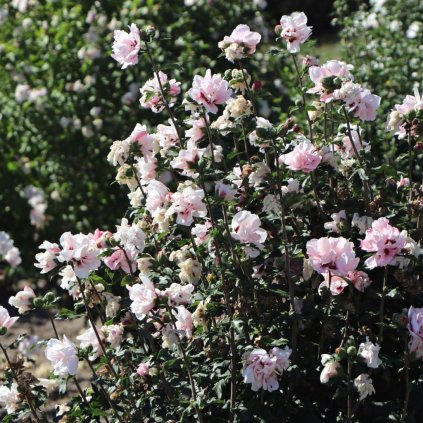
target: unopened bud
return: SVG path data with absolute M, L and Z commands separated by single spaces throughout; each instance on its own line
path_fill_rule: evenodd
M 143 33 L 146 34 L 144 35 L 150 39 L 154 37 L 156 32 L 156 28 L 152 25 L 149 25 L 143 29 Z
M 252 90 L 254 91 L 258 91 L 262 89 L 263 85 L 263 83 L 262 82 L 257 80 L 258 81 L 254 81 L 252 85 Z
M 54 301 L 55 300 L 55 296 L 52 292 L 48 292 L 46 295 L 45 293 L 44 300 L 46 303 L 50 303 Z
M 274 137 L 274 132 L 272 128 L 267 128 L 260 127 L 256 128 L 256 133 L 259 138 L 266 139 L 270 139 Z
M 355 356 L 357 354 L 357 350 L 355 346 L 350 346 L 349 348 L 348 346 L 347 353 L 348 355 Z
M 33 298 L 33 303 L 34 307 L 41 308 L 44 306 L 44 300 L 41 298 L 35 298 L 34 300 Z

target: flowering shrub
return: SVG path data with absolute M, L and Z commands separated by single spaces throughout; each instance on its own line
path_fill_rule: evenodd
M 415 84 L 419 79 L 419 70 L 422 64 L 421 46 L 423 38 L 423 26 L 422 22 L 423 6 L 419 0 L 404 0 L 400 2 L 393 0 L 371 0 L 367 4 L 363 2 L 348 2 L 344 0 L 337 0 L 335 4 L 337 11 L 336 24 L 342 26 L 341 37 L 347 45 L 348 57 L 354 66 L 358 78 L 370 86 L 383 98 L 390 99 L 382 106 L 384 111 L 388 110 L 391 103 L 400 102 L 404 96 L 403 89 L 411 93 Z
M 290 71 L 297 77 L 298 100 L 283 119 L 268 120 L 257 113 L 259 99 L 249 62 L 261 38 L 242 24 L 218 43 L 231 67 L 222 75 L 211 67 L 194 73 L 191 88 L 184 90 L 171 70 L 165 75 L 156 61 L 156 29 L 132 24 L 129 32 L 116 29 L 112 56 L 126 72 L 145 61 L 152 71 L 143 90 L 143 103 L 164 121 L 154 131 L 139 123 L 123 140 L 110 142 L 109 162 L 117 168 L 117 181 L 128 188 L 129 209 L 115 229 L 98 229 L 90 233 L 65 232 L 58 240 L 43 241 L 34 266 L 69 293 L 74 307 L 64 308 L 53 291 L 38 297 L 29 287 L 8 300 L 21 313 L 43 308 L 50 316 L 56 337 L 41 342 L 55 378 L 65 391 L 67 383 L 75 384 L 79 394 L 55 411 L 58 421 L 88 421 L 102 417 L 106 421 L 370 421 L 418 421 L 423 409 L 418 398 L 422 388 L 420 368 L 423 348 L 422 267 L 421 254 L 423 195 L 419 173 L 421 158 L 421 100 L 417 95 L 391 107 L 399 115 L 391 143 L 396 146 L 403 137 L 408 143 L 406 167 L 403 160 L 381 167 L 373 166 L 371 128 L 383 99 L 362 84 L 349 64 L 335 60 L 320 65 L 314 57 L 298 60 L 311 32 L 305 14 L 284 15 L 276 29 L 278 47 L 272 52 L 284 62 L 291 61 Z M 7 346 L 0 341 L 9 366 L 6 383 L 0 390 L 0 402 L 6 406 L 8 422 L 25 414 L 37 422 L 45 420 L 44 406 L 47 394 L 44 386 L 10 355 L 17 343 Z M 88 319 L 87 329 L 73 340 L 56 330 L 55 319 L 74 319 L 84 314 Z M 17 321 L 4 309 L 0 310 L 1 334 L 5 334 Z M 83 362 L 92 372 L 91 386 L 83 390 L 78 381 Z
M 224 0 L 214 0 L 212 6 L 205 0 L 187 2 L 183 0 L 167 1 L 126 0 L 121 2 L 32 0 L 0 0 L 0 6 L 1 110 L 2 156 L 0 201 L 3 205 L 2 225 L 22 248 L 23 266 L 28 273 L 31 269 L 31 258 L 40 238 L 56 238 L 65 230 L 86 231 L 95 225 L 113 226 L 126 209 L 119 185 L 110 183 L 110 169 L 105 160 L 110 140 L 120 139 L 132 129 L 137 121 L 148 121 L 150 128 L 163 122 L 139 105 L 141 87 L 143 92 L 141 100 L 143 106 L 160 109 L 161 105 L 157 92 L 155 78 L 147 82 L 152 76 L 145 60 L 141 60 L 136 68 L 131 66 L 122 73 L 120 63 L 110 61 L 110 48 L 115 28 L 126 34 L 132 22 L 150 23 L 160 29 L 160 43 L 154 42 L 156 62 L 162 65 L 162 75 L 168 72 L 169 63 L 175 71 L 166 86 L 170 104 L 180 88 L 172 83 L 173 78 L 184 82 L 186 91 L 189 78 L 197 68 L 204 65 L 223 68 L 224 60 L 217 60 L 220 50 L 217 43 L 229 27 L 245 20 L 255 29 L 264 28 L 263 8 L 266 3 L 250 0 L 234 1 L 229 9 Z M 113 54 L 124 55 L 125 38 Z M 266 68 L 267 56 L 258 62 Z M 138 60 L 138 54 L 133 54 L 133 60 Z M 97 209 L 94 220 L 92 209 Z

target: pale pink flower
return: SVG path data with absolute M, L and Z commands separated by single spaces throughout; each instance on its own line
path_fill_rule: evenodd
M 153 218 L 162 210 L 166 202 L 170 200 L 170 192 L 168 188 L 161 182 L 157 180 L 152 180 L 148 185 L 146 191 L 146 208 Z
M 330 272 L 334 275 L 339 276 L 347 276 L 349 272 L 354 271 L 358 265 L 360 259 L 356 257 L 353 243 L 342 237 L 337 238 L 331 237 L 323 237 L 319 239 L 313 239 L 307 242 L 307 254 L 311 265 L 318 273 L 323 274 Z
M 336 85 L 332 76 L 322 82 L 326 84 L 326 88 L 328 91 L 332 91 L 334 87 L 340 87 L 335 89 L 334 90 L 332 95 L 334 100 L 342 100 L 345 104 L 348 110 L 351 111 L 355 109 L 360 101 L 361 95 L 363 89 L 361 85 L 353 82 L 352 80 L 340 80 Z M 334 85 L 331 87 L 332 83 Z M 339 82 L 341 85 L 339 86 Z
M 38 355 L 40 351 L 39 337 L 35 335 L 27 335 L 19 342 L 19 346 L 18 349 L 20 354 L 26 358 L 34 358 L 34 356 Z
M 274 358 L 276 358 L 276 371 L 281 375 L 284 370 L 288 369 L 291 363 L 289 359 L 292 353 L 292 349 L 285 345 L 285 349 L 281 349 L 277 347 L 272 348 L 269 352 L 269 356 L 273 359 Z
M 371 285 L 372 281 L 370 280 L 369 276 L 366 272 L 360 271 L 355 270 L 355 271 L 349 273 L 347 277 L 351 280 L 355 288 L 356 289 L 361 292 L 364 292 L 365 288 L 369 287 Z
M 381 99 L 381 97 L 373 94 L 368 90 L 363 90 L 360 94 L 360 100 L 357 105 L 354 111 L 354 116 L 357 117 L 363 121 L 374 121 L 376 117 L 376 111 L 379 107 Z
M 107 325 L 102 326 L 101 331 L 106 337 L 106 341 L 109 343 L 112 348 L 115 348 L 121 344 L 123 337 L 124 330 L 123 329 L 122 325 L 117 324 L 113 324 L 105 326 Z
M 136 224 L 129 224 L 128 219 L 124 218 L 121 220 L 121 224 L 116 226 L 116 231 L 113 238 L 121 244 L 121 246 L 130 251 L 135 255 L 144 251 L 145 245 L 145 234 L 141 228 Z
M 340 365 L 331 355 L 327 354 L 322 354 L 321 358 L 321 362 L 324 367 L 321 373 L 320 378 L 320 382 L 323 383 L 328 383 L 328 382 L 331 378 L 336 376 L 340 367 Z
M 198 174 L 194 172 L 191 168 L 192 164 L 196 163 L 202 156 L 204 152 L 204 149 L 200 149 L 194 142 L 188 141 L 187 145 L 187 149 L 180 149 L 177 156 L 170 162 L 171 168 L 182 170 L 182 174 L 191 177 L 195 178 Z
M 207 220 L 204 224 L 195 224 L 193 228 L 191 230 L 192 235 L 194 236 L 194 240 L 196 244 L 197 245 L 201 245 L 209 240 L 209 231 L 212 226 L 211 222 Z
M 287 195 L 289 193 L 295 193 L 302 192 L 302 190 L 300 187 L 300 183 L 298 180 L 293 178 L 289 178 L 287 181 L 287 185 L 286 186 L 282 186 L 281 189 L 283 195 Z
M 8 250 L 4 256 L 4 258 L 9 264 L 13 268 L 18 266 L 22 261 L 19 249 L 17 247 L 13 247 Z
M 231 227 L 231 236 L 236 240 L 242 243 L 251 243 L 255 245 L 258 249 L 263 249 L 263 244 L 267 238 L 267 232 L 261 228 L 261 222 L 258 216 L 248 211 L 243 210 L 239 212 L 234 215 L 232 220 Z
M 376 252 L 364 262 L 369 269 L 385 266 L 391 264 L 407 243 L 407 233 L 404 231 L 400 232 L 398 228 L 391 226 L 387 218 L 380 218 L 372 223 L 372 227 L 366 230 L 365 239 L 361 241 L 361 249 L 368 252 Z
M 70 295 L 75 299 L 79 296 L 80 292 L 78 281 L 72 266 L 68 265 L 59 271 L 59 275 L 62 277 L 60 285 L 62 289 L 68 290 Z
M 160 153 L 163 156 L 167 154 L 168 150 L 177 145 L 179 145 L 179 138 L 178 133 L 176 129 L 171 120 L 169 120 L 169 125 L 158 124 L 157 128 L 156 139 L 157 139 L 161 148 Z
M 343 144 L 341 148 L 337 146 L 335 148 L 340 154 L 342 158 L 347 159 L 352 158 L 356 158 L 357 156 L 355 152 L 359 153 L 363 149 L 367 152 L 370 148 L 369 144 L 365 141 L 360 139 L 359 133 L 355 130 L 351 130 L 350 134 L 353 141 L 353 145 L 351 142 L 350 136 L 346 135 L 342 137 L 342 144 Z M 354 149 L 355 146 L 355 150 Z
M 340 227 L 341 222 L 347 220 L 347 218 L 345 210 L 341 210 L 340 212 L 331 214 L 332 221 L 324 224 L 324 228 L 332 232 L 339 233 L 341 232 Z
M 131 310 L 139 320 L 143 320 L 150 312 L 153 308 L 155 304 L 158 294 L 156 289 L 152 281 L 146 276 L 142 275 L 140 279 L 142 283 L 138 283 L 132 286 L 126 286 L 129 292 L 129 296 L 132 301 L 131 306 Z
M 225 36 L 223 40 L 219 42 L 218 46 L 223 50 L 228 60 L 232 62 L 248 57 L 255 53 L 257 44 L 261 41 L 261 36 L 259 33 L 251 31 L 248 25 L 240 24 L 232 32 L 230 36 Z
M 172 348 L 179 344 L 179 341 L 180 337 L 184 336 L 186 332 L 182 331 L 179 331 L 175 329 L 173 324 L 169 323 L 163 327 L 161 331 L 162 341 L 162 347 L 165 348 Z
M 92 354 L 88 357 L 90 361 L 93 361 L 103 354 L 103 351 L 100 343 L 98 337 L 100 338 L 101 342 L 103 342 L 105 338 L 103 333 L 100 328 L 96 327 L 98 338 L 95 331 L 92 326 L 75 338 L 80 342 L 80 348 L 87 348 L 92 347 Z
M 8 310 L 2 306 L 0 306 L 0 327 L 10 329 L 19 318 L 20 317 L 10 317 Z
M 176 312 L 174 311 L 173 313 L 175 317 L 176 321 L 175 326 L 178 331 L 183 331 L 184 335 L 188 338 L 192 338 L 193 324 L 193 320 L 192 313 L 187 310 L 183 305 L 179 305 L 181 306 L 176 307 Z
M 378 344 L 374 344 L 367 339 L 366 342 L 359 345 L 358 355 L 362 357 L 369 368 L 378 368 L 382 362 L 379 357 L 379 353 L 380 347 Z
M 338 276 L 333 275 L 328 273 L 324 273 L 323 275 L 324 277 L 324 281 L 319 285 L 318 292 L 320 296 L 322 293 L 322 288 L 327 288 L 330 290 L 331 294 L 335 296 L 341 294 L 348 285 L 348 284 L 345 280 Z
M 163 294 L 168 297 L 168 301 L 169 305 L 178 305 L 189 304 L 191 301 L 192 293 L 194 290 L 194 285 L 191 284 L 183 285 L 176 283 L 172 283 L 171 286 L 166 289 Z
M 165 214 L 170 215 L 177 213 L 176 223 L 186 226 L 190 226 L 193 222 L 195 217 L 201 217 L 203 218 L 207 216 L 207 208 L 203 201 L 204 197 L 204 191 L 201 189 L 195 189 L 190 186 L 185 188 L 182 192 L 177 192 L 172 194 L 171 199 L 172 204 Z
M 351 222 L 351 226 L 353 227 L 357 227 L 359 231 L 360 234 L 365 234 L 366 230 L 370 228 L 374 220 L 372 217 L 366 216 L 359 216 L 359 214 L 358 213 L 354 213 Z
M 75 376 L 78 365 L 78 358 L 76 346 L 64 335 L 63 337 L 63 341 L 56 339 L 50 339 L 47 344 L 45 355 L 53 367 L 54 373 L 61 378 L 65 378 L 69 375 Z
M 4 385 L 0 387 L 0 403 L 6 410 L 7 414 L 11 414 L 15 413 L 18 409 L 21 402 L 21 395 L 18 388 L 20 388 L 16 382 L 13 382 L 10 388 Z
M 408 329 L 411 336 L 411 339 L 408 345 L 409 351 L 415 353 L 417 358 L 423 358 L 423 308 L 416 308 L 411 306 L 408 312 Z
M 147 156 L 143 157 L 137 157 L 136 162 L 134 166 L 138 175 L 138 179 L 139 179 L 142 185 L 146 185 L 157 177 L 157 159 L 154 157 Z
M 313 66 L 309 68 L 309 74 L 310 78 L 315 85 L 315 86 L 307 91 L 309 93 L 316 93 L 320 94 L 320 101 L 325 102 L 330 102 L 334 97 L 335 90 L 328 85 L 328 81 L 337 78 L 344 81 L 353 80 L 353 77 L 350 72 L 352 66 L 340 61 L 335 60 L 331 60 L 321 66 Z
M 18 313 L 23 314 L 31 309 L 33 300 L 36 296 L 32 288 L 25 286 L 23 290 L 18 292 L 15 296 L 10 297 L 8 303 L 14 307 L 18 308 Z
M 22 262 L 19 249 L 14 246 L 14 242 L 8 234 L 4 231 L 0 231 L 0 261 L 2 258 L 10 264 L 10 266 L 15 267 L 17 266 Z
M 140 363 L 138 367 L 136 372 L 140 377 L 144 378 L 150 375 L 150 368 L 148 364 L 146 363 Z
M 189 142 L 193 143 L 194 144 L 201 140 L 205 135 L 206 133 L 206 123 L 203 117 L 198 117 L 200 118 L 191 118 L 185 121 L 191 128 L 186 131 L 185 135 L 189 138 Z
M 78 278 L 87 278 L 91 270 L 95 270 L 100 266 L 101 262 L 98 256 L 100 252 L 92 238 L 92 234 L 88 235 L 81 234 L 74 235 L 69 232 L 65 232 L 60 238 L 60 245 L 63 247 L 58 256 L 58 260 L 61 262 L 66 262 L 73 265 L 73 267 L 75 274 Z
M 159 82 L 156 75 L 154 77 L 148 80 L 140 90 L 141 94 L 140 102 L 142 107 L 149 108 L 155 113 L 161 112 L 165 107 L 165 102 L 162 95 Z M 175 104 L 177 95 L 181 93 L 180 83 L 174 79 L 168 80 L 168 76 L 160 70 L 158 73 L 163 90 L 169 106 L 171 108 Z
M 107 265 L 106 266 L 112 270 L 122 269 L 125 273 L 130 274 L 136 270 L 137 266 L 136 261 L 135 261 L 131 250 L 127 250 L 118 248 L 115 248 L 114 252 L 109 256 L 103 258 L 103 262 Z
M 268 353 L 263 349 L 254 349 L 253 351 L 245 353 L 243 357 L 244 365 L 242 372 L 244 383 L 251 384 L 251 390 L 256 391 L 260 389 L 266 390 L 270 392 L 277 390 L 279 386 L 277 377 L 285 370 L 289 367 L 290 363 L 289 357 L 292 351 L 292 350 L 285 346 L 285 349 L 273 348 Z
M 188 94 L 197 103 L 204 106 L 208 112 L 215 114 L 218 110 L 217 105 L 223 104 L 232 96 L 232 91 L 229 87 L 228 82 L 223 79 L 220 74 L 211 75 L 211 69 L 208 69 L 204 77 L 198 75 L 194 76 L 193 85 Z
M 360 401 L 364 399 L 368 396 L 373 395 L 375 392 L 374 385 L 373 387 L 372 380 L 368 374 L 362 374 L 358 375 L 358 377 L 354 379 L 354 385 L 356 388 L 360 396 L 359 399 Z
M 110 148 L 110 151 L 106 159 L 114 166 L 121 165 L 121 166 L 125 163 L 129 156 L 130 148 L 131 147 L 130 142 L 117 140 L 118 141 L 114 141 Z
M 405 177 L 401 177 L 400 180 L 396 182 L 397 188 L 399 188 L 406 187 L 410 185 L 410 181 L 409 178 Z
M 281 27 L 281 31 L 280 36 L 286 40 L 287 42 L 288 51 L 291 53 L 298 53 L 300 50 L 300 45 L 304 43 L 308 39 L 312 32 L 312 28 L 309 26 L 307 26 L 307 16 L 302 12 L 294 12 L 290 15 L 285 15 L 281 17 L 280 23 Z
M 418 111 L 419 110 L 423 110 L 423 96 L 421 96 L 419 92 L 417 87 L 414 87 L 414 96 L 408 95 L 404 99 L 402 104 L 396 105 L 394 106 L 397 112 L 398 112 L 402 115 L 405 115 L 411 111 L 414 110 Z
M 127 139 L 123 141 L 123 143 L 132 144 L 136 144 L 139 146 L 141 153 L 144 157 L 149 158 L 153 156 L 155 147 L 154 144 L 154 136 L 150 135 L 145 125 L 140 125 L 142 124 L 137 123 L 135 127 Z
M 93 234 L 92 239 L 95 243 L 98 249 L 105 249 L 107 246 L 107 240 L 111 238 L 113 234 L 109 231 L 101 231 L 100 229 L 96 229 Z
M 317 151 L 314 146 L 309 140 L 304 138 L 298 143 L 290 153 L 284 154 L 279 157 L 279 162 L 285 164 L 290 170 L 297 171 L 302 171 L 306 173 L 309 173 L 315 170 L 323 158 L 321 156 Z
M 35 255 L 35 259 L 39 262 L 34 264 L 34 266 L 41 269 L 40 273 L 47 273 L 55 268 L 58 264 L 57 257 L 61 250 L 58 244 L 49 242 L 50 241 L 44 241 L 38 248 L 46 251 L 39 253 Z
M 254 171 L 250 173 L 248 177 L 248 181 L 251 186 L 258 186 L 262 183 L 266 181 L 268 178 L 268 176 L 271 172 L 270 168 L 263 162 L 259 162 L 255 164 Z
M 115 30 L 114 33 L 113 54 L 112 56 L 118 63 L 122 65 L 122 69 L 132 66 L 138 63 L 138 54 L 141 47 L 140 32 L 138 28 L 135 24 L 131 24 L 129 28 L 130 29 L 129 33 L 121 30 Z
M 215 185 L 215 190 L 218 197 L 224 200 L 229 201 L 233 200 L 237 191 L 234 189 L 229 185 L 221 181 L 217 181 Z

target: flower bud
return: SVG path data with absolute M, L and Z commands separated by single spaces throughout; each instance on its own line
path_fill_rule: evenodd
M 405 310 L 405 313 L 394 313 L 392 317 L 392 321 L 396 324 L 400 326 L 406 327 L 408 323 L 408 318 Z
M 46 303 L 50 303 L 54 301 L 55 300 L 55 296 L 52 292 L 48 292 L 44 297 L 44 299 L 43 299 Z
M 345 357 L 346 352 L 344 348 L 340 347 L 336 348 L 335 352 L 341 359 Z
M 334 82 L 334 78 L 331 76 L 323 78 L 322 82 L 322 86 L 327 90 L 329 91 L 333 91 L 336 89 L 336 85 Z
M 2 326 L 0 328 L 0 336 L 2 336 L 6 334 L 7 332 L 7 328 Z
M 157 368 L 153 367 L 154 368 L 150 368 L 149 373 L 152 377 L 153 377 L 158 375 L 158 371 Z
M 355 346 L 350 346 L 349 348 L 348 346 L 347 353 L 348 355 L 355 356 L 357 354 L 357 350 Z
M 149 40 L 154 37 L 156 33 L 156 28 L 152 25 L 148 25 L 150 26 L 145 27 L 142 31 L 143 38 Z
M 34 307 L 41 308 L 44 306 L 44 299 L 42 298 L 35 298 L 33 301 L 33 303 Z
M 216 275 L 213 273 L 209 273 L 206 278 L 208 282 L 212 284 L 213 283 L 214 283 L 216 279 Z
M 274 30 L 275 30 L 276 35 L 279 36 L 280 36 L 280 35 L 282 31 L 282 26 L 280 25 L 276 25 Z
M 252 89 L 253 91 L 257 91 L 261 90 L 263 86 L 262 82 L 257 80 L 258 81 L 254 81 L 252 85 Z
M 272 128 L 257 127 L 256 132 L 256 133 L 259 138 L 266 139 L 270 139 L 274 137 L 274 132 Z
M 423 151 L 423 142 L 417 142 L 414 147 L 414 150 L 418 152 L 421 151 Z

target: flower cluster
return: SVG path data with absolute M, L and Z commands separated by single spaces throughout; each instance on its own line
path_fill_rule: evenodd
M 276 33 L 287 42 L 289 54 L 276 52 L 291 61 L 299 96 L 294 109 L 266 111 L 260 96 L 261 86 L 243 67 L 255 52 L 262 35 L 241 24 L 217 45 L 236 68 L 217 74 L 212 68 L 193 76 L 192 85 L 178 105 L 181 84 L 162 72 L 154 56 L 156 31 L 152 27 L 142 30 L 132 23 L 129 33 L 116 29 L 112 56 L 125 68 L 145 59 L 154 75 L 141 87 L 141 104 L 164 119 L 153 129 L 150 122 L 137 123 L 127 139 L 113 141 L 107 159 L 116 169 L 116 182 L 127 188 L 130 208 L 114 229 L 82 233 L 64 232 L 57 243 L 43 241 L 34 264 L 51 282 L 51 291 L 40 297 L 28 286 L 8 300 L 22 314 L 41 309 L 50 315 L 55 337 L 45 341 L 29 339 L 20 347 L 23 352 L 31 342 L 43 349 L 57 379 L 76 384 L 81 401 L 69 401 L 56 414 L 89 421 L 103 414 L 105 420 L 140 421 L 148 415 L 157 420 L 184 419 L 235 421 L 255 416 L 262 421 L 299 420 L 312 401 L 317 419 L 362 419 L 368 408 L 361 406 L 378 391 L 404 420 L 410 405 L 406 392 L 401 410 L 396 389 L 393 394 L 378 389 L 382 380 L 403 377 L 408 390 L 418 383 L 417 360 L 423 356 L 423 314 L 420 306 L 420 244 L 422 195 L 415 151 L 409 150 L 407 180 L 397 177 L 395 165 L 372 166 L 377 161 L 368 153 L 375 143 L 369 122 L 375 120 L 380 98 L 354 81 L 351 65 L 333 59 L 322 66 L 311 55 L 298 61 L 297 53 L 311 33 L 305 14 L 297 12 L 282 18 Z M 43 396 L 35 398 L 31 390 L 42 386 L 19 363 L 11 364 L 7 384 L 0 389 L 0 399 L 14 419 L 20 406 L 39 420 Z M 58 332 L 55 319 L 75 319 L 83 315 L 89 320 L 74 338 Z M 17 319 L 0 307 L 0 336 L 13 327 Z M 78 381 L 86 364 L 93 374 L 92 388 L 82 389 Z M 69 293 L 65 308 L 56 294 L 56 282 Z M 128 88 L 128 107 L 142 83 Z M 408 131 L 412 146 L 419 133 Z M 8 351 L 16 346 L 1 347 L 9 363 Z M 403 157 L 398 158 L 398 167 L 402 173 Z M 320 100 L 307 103 L 316 93 Z
M 369 90 L 364 88 L 359 84 L 353 83 L 353 77 L 350 71 L 353 67 L 343 62 L 335 60 L 331 60 L 321 66 L 311 66 L 309 69 L 309 74 L 311 81 L 316 85 L 307 92 L 314 94 L 319 94 L 321 102 L 326 103 L 340 101 L 348 112 L 353 112 L 354 116 L 364 121 L 373 121 L 376 117 L 376 111 L 379 106 L 381 98 L 379 96 L 372 94 Z

